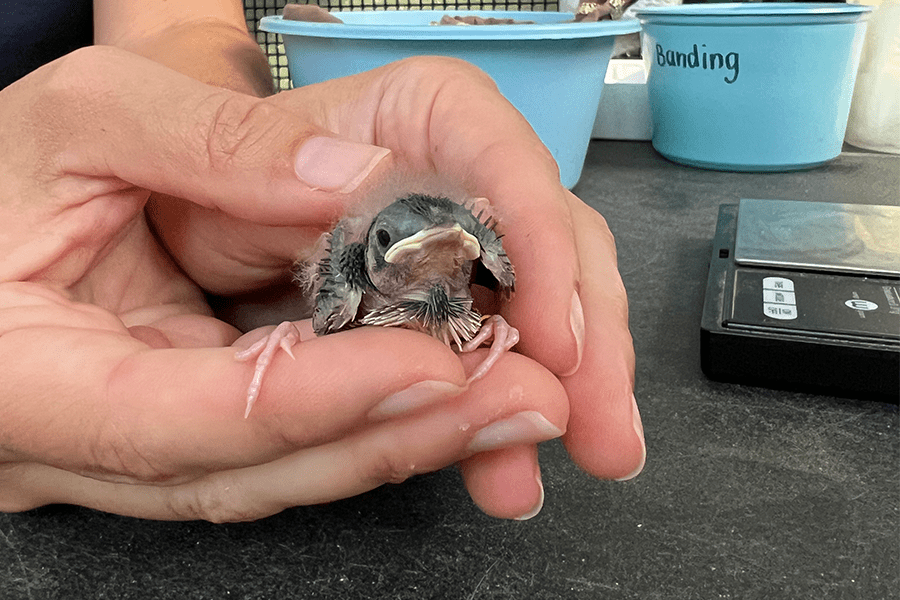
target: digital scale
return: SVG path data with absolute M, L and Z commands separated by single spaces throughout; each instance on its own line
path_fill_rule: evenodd
M 743 199 L 737 204 L 720 205 L 701 324 L 701 366 L 710 379 L 895 402 L 900 398 L 900 207 L 780 200 Z

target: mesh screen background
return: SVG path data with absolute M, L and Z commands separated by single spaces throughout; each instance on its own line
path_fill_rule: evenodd
M 419 0 L 302 0 L 289 3 L 317 4 L 328 10 L 513 10 L 558 11 L 558 0 L 526 0 L 505 2 L 501 0 L 463 0 L 459 1 Z M 279 35 L 261 31 L 258 27 L 259 19 L 265 16 L 280 14 L 287 0 L 244 0 L 245 14 L 248 28 L 267 55 L 278 90 L 291 88 L 286 56 Z

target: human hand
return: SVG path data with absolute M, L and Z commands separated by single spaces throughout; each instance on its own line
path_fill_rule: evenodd
M 392 148 L 425 168 L 432 164 L 441 176 L 465 181 L 470 196 L 487 196 L 500 216 L 505 248 L 517 270 L 517 295 L 500 311 L 520 332 L 519 352 L 551 370 L 564 385 L 570 404 L 570 416 L 564 442 L 575 462 L 596 477 L 627 480 L 641 471 L 645 458 L 643 431 L 633 392 L 634 356 L 628 325 L 627 297 L 617 270 L 614 240 L 603 218 L 560 185 L 555 162 L 522 117 L 510 110 L 504 100 L 493 92 L 493 82 L 460 64 L 413 62 L 398 66 L 379 83 L 382 91 L 374 143 Z M 472 497 L 487 511 L 513 502 L 511 498 L 500 499 L 504 482 L 521 491 L 537 468 L 535 448 L 517 447 L 465 460 L 463 470 Z
M 276 279 L 297 249 L 303 249 L 359 196 L 314 190 L 297 176 L 293 159 L 309 140 L 331 135 L 300 112 L 204 85 L 125 52 L 95 46 L 64 57 L 0 92 L 0 181 L 0 358 L 0 510 L 22 510 L 48 503 L 72 503 L 121 514 L 164 519 L 204 518 L 216 521 L 260 518 L 289 506 L 330 501 L 471 457 L 555 437 L 565 428 L 569 409 L 562 385 L 539 364 L 523 356 L 508 355 L 482 380 L 465 390 L 466 372 L 479 357 L 458 357 L 436 340 L 406 330 L 367 328 L 305 341 L 294 349 L 298 360 L 277 356 L 252 419 L 242 418 L 252 365 L 235 361 L 233 343 L 246 346 L 260 330 L 240 339 L 238 330 L 213 318 L 195 278 L 220 291 L 238 291 Z M 144 208 L 151 191 L 168 195 L 155 214 L 157 229 L 191 277 L 185 276 L 159 244 L 145 218 Z M 481 503 L 508 513 L 516 504 L 501 500 Z M 175 202 L 189 207 L 167 221 L 167 211 Z M 203 254 L 217 257 L 205 266 L 190 259 Z
M 597 477 L 625 480 L 641 471 L 645 455 L 642 426 L 633 394 L 634 355 L 628 328 L 627 298 L 616 268 L 615 244 L 603 218 L 560 185 L 556 164 L 525 121 L 499 94 L 487 76 L 468 65 L 448 59 L 425 58 L 399 62 L 370 72 L 278 94 L 267 101 L 341 138 L 315 137 L 303 143 L 328 158 L 316 163 L 299 161 L 298 172 L 316 190 L 305 190 L 303 200 L 314 204 L 322 201 L 346 211 L 365 199 L 366 192 L 392 186 L 390 170 L 400 168 L 458 186 L 470 197 L 488 197 L 501 223 L 505 247 L 517 270 L 517 293 L 507 306 L 496 307 L 522 334 L 517 350 L 554 374 L 566 391 L 571 413 L 564 442 L 577 464 Z M 301 257 L 311 246 L 310 240 L 293 240 L 281 247 L 286 238 L 252 231 L 220 212 L 172 201 L 154 204 L 158 232 L 181 266 L 210 289 L 228 293 L 230 286 L 255 287 L 274 280 L 299 249 Z M 472 497 L 487 513 L 505 517 L 521 515 L 539 505 L 542 493 L 535 447 L 525 445 L 475 456 L 463 463 L 463 472 Z M 217 244 L 221 232 L 238 228 L 241 246 Z M 238 258 L 248 277 L 234 279 L 234 268 L 209 268 Z M 391 150 L 388 156 L 378 155 L 378 148 Z

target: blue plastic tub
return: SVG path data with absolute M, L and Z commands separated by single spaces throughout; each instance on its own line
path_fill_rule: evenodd
M 837 4 L 758 3 L 754 4 L 707 4 L 646 8 L 635 11 L 643 27 L 642 54 L 648 69 L 648 88 L 653 126 L 653 145 L 661 154 L 676 162 L 710 169 L 744 171 L 772 171 L 801 169 L 821 165 L 840 154 L 849 113 L 852 94 L 870 6 Z
M 590 23 L 572 23 L 572 14 L 553 12 L 453 11 L 363 11 L 334 13 L 345 23 L 319 23 L 285 20 L 279 16 L 262 18 L 260 26 L 264 31 L 282 34 L 292 81 L 296 87 L 354 74 L 414 55 L 445 55 L 469 61 L 488 73 L 496 82 L 500 90 L 527 119 L 557 161 L 563 184 L 571 189 L 579 179 L 598 107 L 615 36 L 639 31 L 640 26 L 636 19 Z M 532 25 L 433 26 L 445 13 L 534 21 Z

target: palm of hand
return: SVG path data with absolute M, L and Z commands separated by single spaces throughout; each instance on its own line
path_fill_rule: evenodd
M 131 456 L 117 444 L 132 432 L 114 431 L 117 424 L 133 422 L 125 415 L 153 408 L 141 393 L 114 395 L 109 390 L 132 387 L 125 365 L 140 359 L 148 348 L 212 348 L 230 343 L 237 335 L 233 328 L 212 318 L 199 288 L 180 272 L 159 246 L 147 227 L 139 198 L 148 194 L 132 188 L 99 194 L 85 201 L 80 200 L 97 189 L 93 181 L 82 189 L 74 182 L 72 195 L 51 211 L 34 202 L 33 209 L 17 209 L 14 247 L 29 254 L 28 270 L 19 269 L 17 280 L 0 284 L 0 308 L 4 315 L 1 335 L 19 338 L 17 343 L 3 344 L 8 364 L 18 367 L 6 371 L 10 390 L 24 378 L 44 377 L 44 385 L 57 379 L 59 388 L 77 396 L 61 404 L 58 397 L 43 395 L 38 402 L 10 403 L 8 416 L 19 410 L 21 420 L 36 427 L 18 428 L 4 446 L 26 453 L 56 447 L 60 452 L 43 457 L 52 465 L 97 475 L 129 473 L 141 479 L 165 479 L 183 467 L 176 457 Z M 90 433 L 70 427 L 87 404 L 104 413 L 104 426 Z M 41 414 L 53 414 L 55 427 L 42 427 Z M 79 389 L 71 390 L 71 374 L 78 372 Z M 106 404 L 88 401 L 97 397 L 106 397 Z M 111 207 L 129 207 L 113 215 Z M 46 231 L 57 232 L 48 244 Z M 71 453 L 72 446 L 84 449 L 84 453 Z M 95 225 L 82 233 L 86 220 Z M 4 252 L 7 257 L 16 258 L 16 251 Z M 101 459 L 94 463 L 87 462 L 87 456 Z M 151 454 L 135 448 L 135 454 Z

